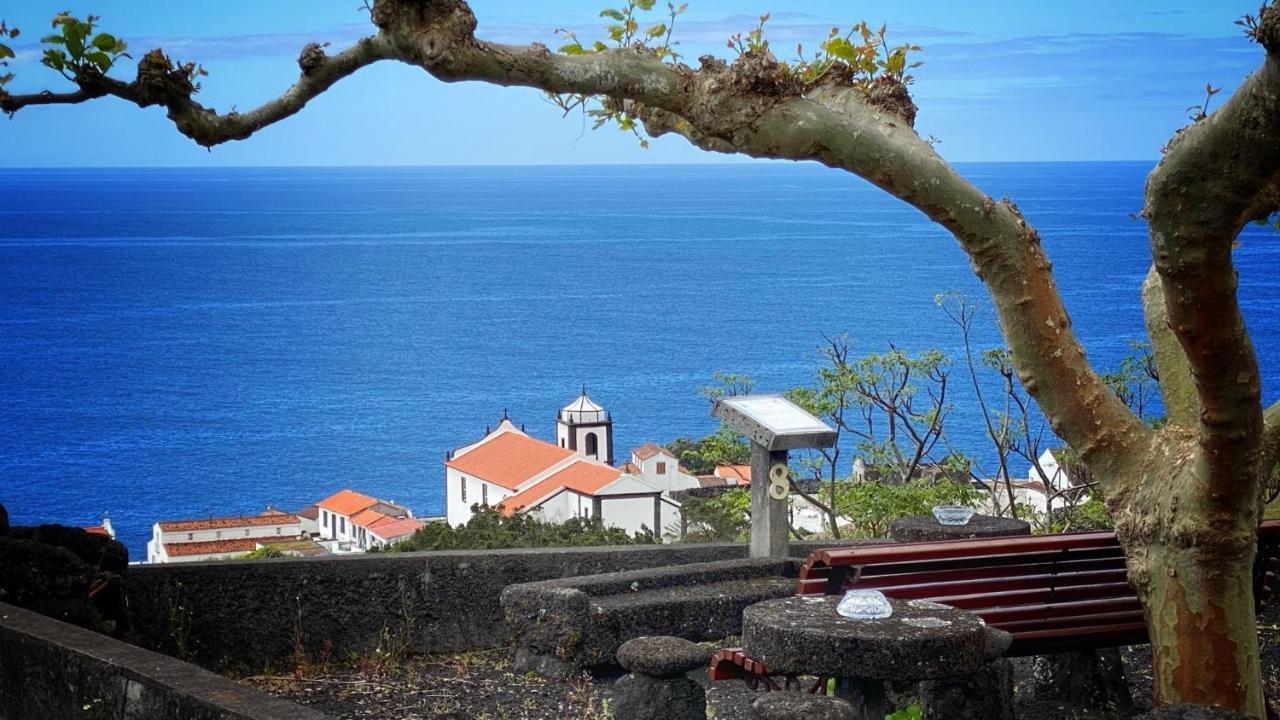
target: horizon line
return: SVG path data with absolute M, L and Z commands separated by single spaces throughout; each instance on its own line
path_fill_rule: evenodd
M 40 170 L 218 170 L 241 169 L 473 169 L 532 168 L 563 168 L 586 167 L 590 168 L 671 167 L 719 167 L 755 164 L 748 159 L 737 162 L 675 162 L 653 163 L 600 162 L 564 163 L 514 163 L 424 164 L 345 164 L 323 165 L 317 164 L 203 165 L 0 165 L 0 172 Z M 1158 159 L 1084 159 L 970 160 L 952 161 L 947 164 L 956 165 L 1106 164 L 1157 163 Z M 761 159 L 767 162 L 797 165 L 822 166 L 817 161 L 800 161 Z

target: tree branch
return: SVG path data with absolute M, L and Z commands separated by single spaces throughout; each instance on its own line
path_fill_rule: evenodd
M 1142 299 L 1145 322 L 1159 376 L 1159 386 L 1166 410 L 1167 419 L 1170 424 L 1194 428 L 1199 414 L 1199 401 L 1186 354 L 1169 325 L 1167 310 L 1159 276 L 1153 266 L 1146 277 L 1142 289 Z
M 265 127 L 297 113 L 312 99 L 357 70 L 376 61 L 395 57 L 391 47 L 382 37 L 375 36 L 362 39 L 351 47 L 333 56 L 327 56 L 321 46 L 313 43 L 304 47 L 298 60 L 301 71 L 298 81 L 280 96 L 246 113 L 233 112 L 221 115 L 191 99 L 196 90 L 193 80 L 197 68 L 193 64 L 176 65 L 159 50 L 152 50 L 139 61 L 136 80 L 127 83 L 97 74 L 77 78 L 78 90 L 67 93 L 44 92 L 26 95 L 9 95 L 0 90 L 0 111 L 12 114 L 27 106 L 79 103 L 110 95 L 141 106 L 164 105 L 178 130 L 201 145 L 208 147 L 232 140 L 244 139 Z
M 1261 68 L 1247 79 L 1218 111 L 1180 132 L 1148 179 L 1144 215 L 1149 221 L 1153 255 L 1167 311 L 1168 323 L 1186 355 L 1199 402 L 1199 443 L 1204 452 L 1205 480 L 1225 502 L 1237 501 L 1248 493 L 1232 492 L 1255 477 L 1238 469 L 1255 466 L 1262 427 L 1261 386 L 1256 356 L 1236 299 L 1237 279 L 1231 256 L 1233 243 L 1246 223 L 1276 210 L 1274 189 L 1280 169 L 1280 65 L 1272 40 Z M 1270 6 L 1264 14 L 1264 22 L 1274 27 L 1278 10 Z

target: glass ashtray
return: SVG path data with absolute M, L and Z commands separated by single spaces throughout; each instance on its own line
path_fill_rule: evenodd
M 890 617 L 893 611 L 888 599 L 878 590 L 848 590 L 837 604 L 836 612 L 843 617 L 854 619 L 881 619 Z
M 932 508 L 932 512 L 936 520 L 942 525 L 957 526 L 966 525 L 975 513 L 975 509 L 969 506 L 953 505 L 941 505 Z

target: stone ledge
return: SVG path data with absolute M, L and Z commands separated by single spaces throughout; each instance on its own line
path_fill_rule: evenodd
M 60 720 L 73 717 L 137 717 L 180 720 L 326 720 L 326 715 L 267 695 L 181 661 L 0 602 L 0 716 L 33 720 Z

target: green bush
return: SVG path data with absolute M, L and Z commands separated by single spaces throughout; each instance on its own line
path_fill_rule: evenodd
M 687 496 L 681 502 L 681 509 L 684 519 L 684 535 L 679 539 L 689 542 L 726 542 L 745 541 L 749 535 L 750 529 L 749 513 L 750 507 L 750 496 L 746 488 L 734 487 L 712 497 Z
M 527 514 L 519 512 L 507 517 L 488 506 L 472 506 L 473 516 L 466 524 L 453 527 L 443 522 L 428 523 L 409 539 L 385 549 L 391 552 L 427 550 L 480 549 L 647 544 L 659 542 L 652 532 L 639 532 L 632 534 L 619 528 L 605 526 L 599 518 L 575 518 L 559 524 L 547 523 Z
M 838 483 L 836 491 L 836 504 L 839 515 L 851 521 L 848 534 L 842 532 L 842 536 L 871 538 L 887 536 L 890 523 L 894 520 L 905 516 L 930 514 L 934 506 L 955 504 L 975 506 L 983 500 L 983 493 L 967 484 L 944 480 L 914 480 L 899 484 L 888 484 L 876 482 L 850 482 Z

